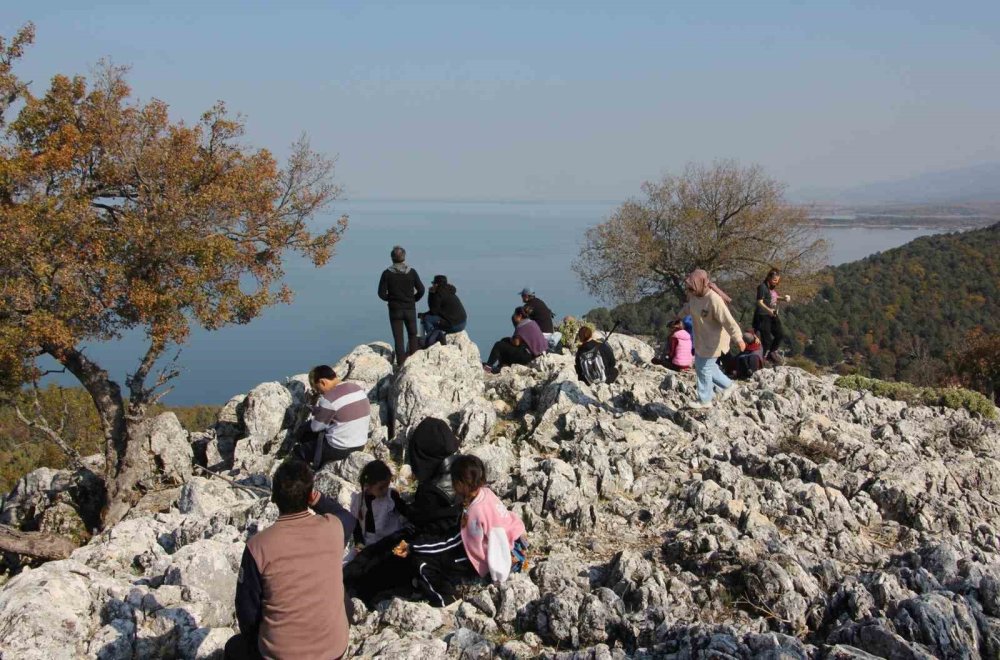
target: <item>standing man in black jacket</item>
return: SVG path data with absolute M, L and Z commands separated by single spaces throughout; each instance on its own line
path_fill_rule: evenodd
M 409 354 L 416 350 L 417 329 L 416 304 L 423 296 L 425 289 L 416 271 L 406 264 L 406 252 L 401 246 L 395 246 L 390 253 L 392 265 L 383 272 L 380 279 L 378 290 L 379 297 L 388 303 L 389 316 L 394 342 L 397 365 L 401 366 Z M 405 351 L 403 341 L 403 330 L 404 324 L 408 335 Z

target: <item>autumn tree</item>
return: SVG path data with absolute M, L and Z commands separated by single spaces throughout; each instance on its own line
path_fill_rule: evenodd
M 1000 333 L 988 333 L 978 330 L 968 336 L 963 348 L 959 353 L 954 364 L 955 370 L 964 386 L 979 391 L 995 402 L 1000 402 Z
M 34 26 L 28 25 L 9 41 L 0 40 L 0 368 L 3 388 L 10 392 L 40 377 L 39 357 L 48 354 L 83 385 L 97 410 L 104 436 L 105 526 L 117 523 L 138 498 L 143 460 L 136 439 L 151 406 L 163 395 L 177 369 L 161 363 L 168 348 L 186 341 L 193 324 L 208 329 L 251 321 L 269 305 L 290 300 L 291 292 L 281 284 L 283 259 L 289 250 L 301 253 L 318 266 L 326 263 L 346 226 L 346 219 L 315 235 L 307 223 L 337 196 L 330 161 L 311 152 L 304 138 L 294 145 L 286 165 L 281 168 L 271 153 L 242 144 L 244 125 L 219 103 L 191 124 L 173 121 L 163 101 L 140 102 L 132 98 L 123 69 L 103 65 L 92 81 L 57 74 L 38 96 L 14 74 L 13 66 L 33 40 Z M 143 330 L 147 347 L 122 387 L 83 350 L 86 342 L 114 340 L 125 331 Z M 33 418 L 37 430 L 54 442 L 60 441 L 56 427 Z
M 716 279 L 741 282 L 761 280 L 771 266 L 781 268 L 789 285 L 802 286 L 802 276 L 814 273 L 825 263 L 826 246 L 804 209 L 785 202 L 783 184 L 766 176 L 759 166 L 744 167 L 729 160 L 706 165 L 689 164 L 681 176 L 667 176 L 659 181 L 642 184 L 643 198 L 626 200 L 604 222 L 588 229 L 574 269 L 589 292 L 607 301 L 636 300 L 639 296 L 665 292 L 683 300 L 685 276 L 696 268 L 704 268 Z

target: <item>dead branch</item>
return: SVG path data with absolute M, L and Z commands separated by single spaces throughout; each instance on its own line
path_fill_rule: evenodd
M 53 560 L 66 559 L 78 546 L 68 538 L 45 532 L 24 532 L 5 525 L 0 525 L 0 550 L 45 560 Z

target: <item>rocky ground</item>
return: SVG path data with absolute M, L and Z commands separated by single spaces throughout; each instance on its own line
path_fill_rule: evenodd
M 457 610 L 440 610 L 402 598 L 386 599 L 372 612 L 354 600 L 350 657 L 417 658 L 934 658 L 1000 658 L 1000 426 L 957 411 L 916 407 L 837 388 L 831 380 L 786 367 L 759 373 L 729 400 L 706 411 L 685 411 L 694 394 L 693 378 L 647 364 L 653 349 L 629 337 L 611 338 L 625 364 L 618 383 L 591 388 L 576 381 L 570 356 L 544 356 L 533 368 L 515 367 L 497 376 L 483 375 L 477 348 L 462 334 L 415 356 L 394 376 L 386 344 L 363 345 L 341 360 L 336 370 L 369 389 L 374 419 L 367 453 L 320 472 L 319 486 L 346 501 L 361 466 L 375 456 L 400 462 L 402 441 L 428 414 L 449 420 L 463 441 L 463 450 L 483 457 L 491 472 L 493 489 L 524 518 L 532 546 L 531 569 L 501 585 L 472 585 Z M 234 487 L 193 467 L 202 464 L 246 485 L 267 486 L 283 442 L 303 403 L 303 378 L 265 384 L 229 402 L 214 429 L 188 436 L 168 413 L 149 424 L 150 493 L 123 522 L 91 539 L 69 558 L 24 570 L 0 590 L 0 658 L 216 658 L 233 630 L 236 571 L 246 537 L 274 521 L 277 510 L 257 491 Z M 42 469 L 26 476 L 4 502 L 0 521 L 85 537 L 90 503 L 86 476 Z M 403 491 L 413 487 L 404 467 L 398 481 Z

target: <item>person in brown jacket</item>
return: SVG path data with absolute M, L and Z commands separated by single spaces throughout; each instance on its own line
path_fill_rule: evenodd
M 342 569 L 346 530 L 353 530 L 356 520 L 335 500 L 313 490 L 314 478 L 312 470 L 306 462 L 292 457 L 280 465 L 272 480 L 272 501 L 278 506 L 279 516 L 275 523 L 249 539 L 242 558 L 235 598 L 240 633 L 229 640 L 225 649 L 226 659 L 266 659 L 337 660 L 345 654 L 348 644 L 349 626 L 346 614 Z

